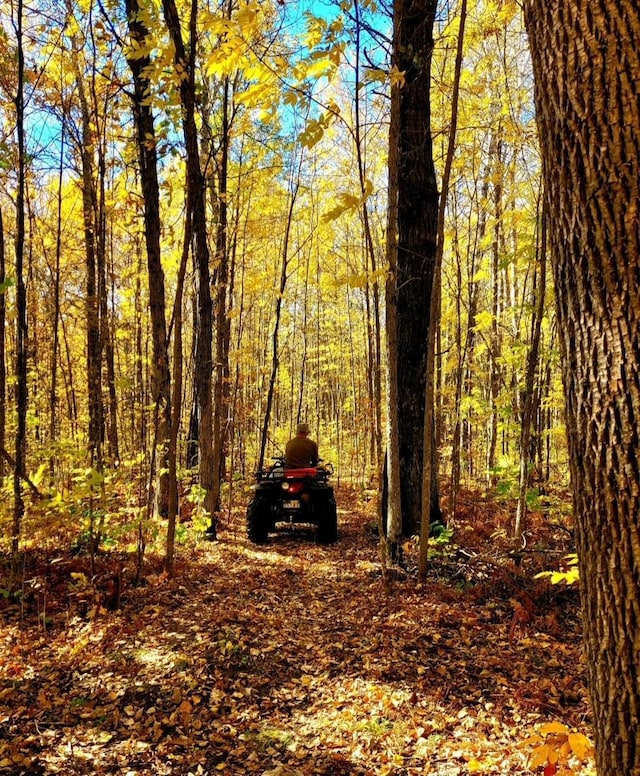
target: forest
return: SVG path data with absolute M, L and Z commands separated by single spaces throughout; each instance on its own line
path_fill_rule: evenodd
M 0 579 L 0 773 L 352 775 L 357 774 L 640 773 L 637 669 L 640 586 L 638 433 L 640 197 L 639 11 L 630 0 L 568 0 L 299 0 L 41 0 L 3 2 L 0 29 Z M 247 508 L 259 473 L 282 454 L 300 421 L 308 423 L 331 475 L 338 513 L 338 542 L 317 543 L 312 529 L 283 530 L 258 546 L 247 533 Z

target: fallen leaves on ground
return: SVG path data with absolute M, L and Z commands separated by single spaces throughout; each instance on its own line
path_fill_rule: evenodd
M 46 625 L 34 609 L 35 622 L 7 607 L 0 635 L 0 772 L 15 774 L 229 774 L 233 776 L 350 776 L 562 773 L 594 773 L 587 739 L 589 714 L 583 682 L 577 592 L 532 579 L 542 560 L 532 557 L 518 567 L 501 551 L 496 531 L 501 515 L 487 516 L 487 505 L 470 506 L 456 528 L 455 545 L 432 557 L 428 581 L 417 585 L 411 546 L 389 589 L 382 585 L 378 552 L 371 516 L 354 494 L 339 492 L 340 541 L 329 547 L 314 545 L 311 534 L 284 531 L 264 547 L 249 544 L 240 507 L 220 527 L 219 542 L 185 545 L 175 578 L 149 574 L 145 587 L 124 587 L 118 611 L 78 608 L 76 592 L 83 572 L 76 564 L 58 568 L 55 587 L 50 559 L 38 559 L 50 589 Z M 564 734 L 554 734 L 564 750 L 557 757 L 543 725 L 560 724 Z M 542 520 L 539 526 L 550 549 L 562 551 Z

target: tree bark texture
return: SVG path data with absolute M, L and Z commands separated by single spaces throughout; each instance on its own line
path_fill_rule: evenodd
M 98 206 L 94 172 L 94 150 L 97 139 L 91 120 L 91 113 L 80 62 L 81 42 L 75 33 L 72 37 L 72 60 L 81 113 L 81 132 L 76 142 L 81 164 L 86 281 L 87 351 L 87 387 L 89 418 L 88 433 L 88 449 L 92 464 L 98 471 L 102 470 L 102 445 L 104 438 L 104 410 L 102 394 L 102 346 L 100 326 L 100 313 L 98 293 L 98 282 L 97 235 L 99 227 L 97 216 Z M 67 11 L 71 17 L 74 13 L 70 2 L 67 2 Z
M 93 164 L 91 156 L 91 135 L 89 113 L 83 107 L 83 125 L 81 154 L 82 158 L 82 193 L 84 225 L 86 278 L 87 351 L 87 385 L 89 416 L 89 435 L 88 442 L 92 465 L 101 471 L 102 465 L 102 444 L 104 437 L 104 411 L 102 398 L 101 345 L 97 282 L 95 230 L 95 195 L 93 175 Z M 79 94 L 83 94 L 82 82 L 79 75 L 77 82 Z
M 398 162 L 400 122 L 400 88 L 397 83 L 391 87 L 388 169 L 388 197 L 386 259 L 388 265 L 385 292 L 385 329 L 387 397 L 386 454 L 380 455 L 379 468 L 379 525 L 381 558 L 384 575 L 386 571 L 386 560 L 398 555 L 402 525 L 400 495 L 400 480 L 398 378 L 397 303 L 397 276 L 398 244 L 397 240 L 399 167 Z
M 520 549 L 526 527 L 527 502 L 526 497 L 530 479 L 529 471 L 530 465 L 535 459 L 535 446 L 532 452 L 530 443 L 535 415 L 540 401 L 540 391 L 536 389 L 536 375 L 538 371 L 542 324 L 545 308 L 547 257 L 547 208 L 543 206 L 539 221 L 540 242 L 537 252 L 539 269 L 536 273 L 532 290 L 534 310 L 532 324 L 532 334 L 530 348 L 528 353 L 522 407 L 520 447 L 519 452 L 519 490 L 515 521 L 514 538 L 515 550 Z
M 229 257 L 227 241 L 228 219 L 228 166 L 231 135 L 231 86 L 229 78 L 225 78 L 223 85 L 222 104 L 222 128 L 220 141 L 218 175 L 218 221 L 216 239 L 215 284 L 216 331 L 215 340 L 215 377 L 213 399 L 213 500 L 216 511 L 220 511 L 221 505 L 220 501 L 225 465 L 225 456 L 227 444 L 229 393 L 229 361 L 230 321 L 228 315 L 229 275 Z
M 427 573 L 430 525 L 426 518 L 427 513 L 431 513 L 431 504 L 434 496 L 432 483 L 437 482 L 438 438 L 436 427 L 436 367 L 438 347 L 438 340 L 436 334 L 439 330 L 440 312 L 442 263 L 444 251 L 445 219 L 447 199 L 456 144 L 460 82 L 462 69 L 464 38 L 467 13 L 467 0 L 462 0 L 460 11 L 460 22 L 457 45 L 451 106 L 451 117 L 444 168 L 442 175 L 442 190 L 437 219 L 437 243 L 429 315 L 428 346 L 426 364 L 426 378 L 424 427 L 424 456 L 422 490 L 422 519 L 420 529 L 419 564 L 419 579 L 425 582 Z
M 175 67 L 183 76 L 180 81 L 183 132 L 185 141 L 189 198 L 192 209 L 192 228 L 195 241 L 195 258 L 198 280 L 198 304 L 195 376 L 199 421 L 199 473 L 200 485 L 206 492 L 204 506 L 207 512 L 213 516 L 217 507 L 214 501 L 213 446 L 212 352 L 213 342 L 213 307 L 211 291 L 210 253 L 207 238 L 207 226 L 205 196 L 205 179 L 202 171 L 198 143 L 198 133 L 195 117 L 196 107 L 195 59 L 197 2 L 193 0 L 190 6 L 189 33 L 189 54 L 183 40 L 180 17 L 174 0 L 163 0 L 163 10 L 168 30 L 175 48 Z
M 133 112 L 137 130 L 141 185 L 144 203 L 145 237 L 149 290 L 149 302 L 153 348 L 153 362 L 151 366 L 151 387 L 153 402 L 157 406 L 158 430 L 158 491 L 156 500 L 159 514 L 167 516 L 169 508 L 169 478 L 168 451 L 171 422 L 171 382 L 165 309 L 165 294 L 164 275 L 161 260 L 161 243 L 160 200 L 157 170 L 157 154 L 153 111 L 148 101 L 150 85 L 146 73 L 150 63 L 149 56 L 129 59 L 134 82 Z M 139 5 L 137 0 L 125 0 L 131 38 L 143 46 L 149 31 L 139 18 Z
M 12 550 L 10 588 L 14 589 L 18 579 L 20 530 L 25 509 L 21 481 L 21 472 L 26 469 L 26 427 L 28 402 L 27 359 L 27 343 L 28 339 L 26 290 L 23 275 L 25 240 L 25 192 L 26 160 L 24 118 L 25 103 L 24 98 L 23 0 L 18 0 L 15 27 L 17 41 L 18 69 L 17 91 L 15 96 L 16 116 L 16 129 L 18 141 L 18 185 L 16 201 L 15 273 L 16 277 L 16 353 L 15 362 L 16 390 L 15 465 L 13 471 L 14 508 L 11 534 Z
M 436 5 L 435 0 L 396 0 L 394 7 L 395 16 L 393 65 L 404 74 L 404 84 L 400 90 L 398 151 L 397 270 L 398 414 L 401 477 L 402 531 L 405 536 L 415 534 L 420 527 L 427 347 L 429 322 L 429 302 L 431 298 L 435 264 L 439 197 L 433 160 L 430 121 L 430 74 L 433 45 L 432 35 Z
M 640 8 L 636 0 L 526 0 L 525 13 L 534 66 L 536 106 L 542 151 L 561 341 L 583 607 L 586 648 L 595 731 L 597 771 L 601 774 L 640 775 L 640 443 L 640 94 Z
M 62 220 L 65 142 L 65 127 L 63 122 L 61 128 L 58 179 L 55 261 L 52 273 L 53 303 L 52 320 L 52 348 L 50 365 L 51 377 L 49 408 L 49 441 L 52 445 L 57 439 L 58 405 L 57 380 L 58 375 L 60 314 L 60 268 L 62 248 Z M 52 453 L 49 463 L 50 476 L 53 480 L 55 468 L 55 457 Z M 1 268 L 1 280 L 4 281 L 4 259 Z M 0 325 L 4 327 L 3 310 L 0 314 Z M 0 436 L 0 445 L 4 447 L 4 438 Z M 0 337 L 0 341 L 4 339 L 3 333 Z M 0 370 L 4 365 L 0 363 Z M 1 361 L 5 360 L 3 355 Z

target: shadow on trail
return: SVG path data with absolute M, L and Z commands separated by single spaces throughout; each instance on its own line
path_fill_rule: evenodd
M 562 719 L 576 720 L 585 714 L 584 694 L 575 662 L 578 647 L 532 630 L 514 643 L 509 630 L 513 611 L 509 599 L 482 600 L 434 581 L 419 589 L 410 575 L 396 581 L 388 594 L 381 584 L 377 538 L 369 531 L 370 518 L 356 511 L 340 510 L 340 537 L 337 545 L 317 546 L 313 530 L 287 529 L 271 536 L 268 545 L 253 546 L 246 537 L 243 512 L 239 509 L 220 531 L 218 543 L 204 543 L 194 557 L 180 557 L 177 577 L 125 592 L 122 611 L 71 624 L 66 632 L 42 641 L 33 654 L 19 653 L 20 677 L 2 679 L 0 700 L 6 734 L 15 742 L 15 774 L 214 774 L 259 776 L 407 776 L 432 770 L 443 776 L 460 773 L 460 742 L 470 740 L 498 758 L 513 757 L 511 772 L 518 772 L 525 760 L 514 745 L 530 731 L 517 729 L 520 720 L 562 714 Z M 16 649 L 20 636 L 15 631 L 6 638 Z

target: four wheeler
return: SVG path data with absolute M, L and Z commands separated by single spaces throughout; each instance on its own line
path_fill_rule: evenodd
M 267 542 L 269 532 L 276 530 L 277 524 L 316 524 L 316 541 L 321 544 L 328 544 L 337 541 L 337 507 L 333 489 L 327 482 L 333 471 L 331 464 L 302 468 L 286 468 L 284 458 L 276 458 L 273 465 L 256 473 L 256 483 L 253 487 L 254 495 L 247 507 L 247 525 L 249 540 L 259 544 Z

